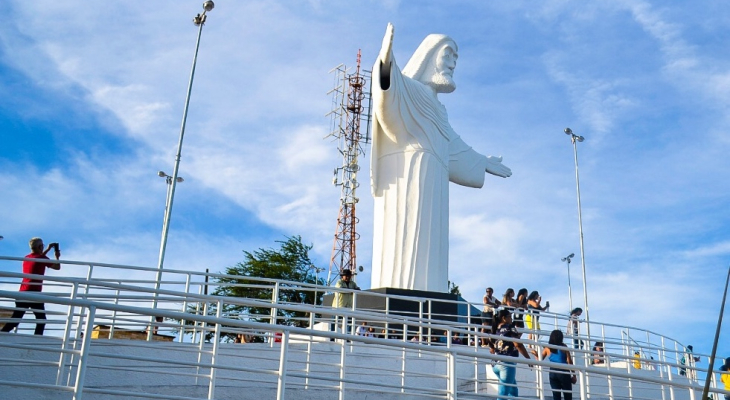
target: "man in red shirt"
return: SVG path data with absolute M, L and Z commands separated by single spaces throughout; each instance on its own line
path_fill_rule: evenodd
M 25 314 L 28 309 L 32 309 L 37 321 L 46 320 L 44 303 L 16 301 L 16 308 L 11 317 L 12 320 L 20 320 Z M 55 249 L 55 257 L 58 261 L 60 257 L 60 252 L 58 243 L 51 243 L 44 251 L 44 245 L 42 239 L 35 237 L 30 240 L 29 244 L 32 252 L 24 257 L 26 258 L 41 259 L 49 259 L 46 255 L 51 249 Z M 44 275 L 46 268 L 60 270 L 60 264 L 47 263 L 32 261 L 23 261 L 23 274 Z M 41 292 L 43 280 L 25 277 L 22 281 L 19 291 Z M 9 322 L 2 328 L 2 332 L 9 332 L 18 326 L 19 322 Z M 45 328 L 45 323 L 37 322 L 34 335 L 42 335 Z

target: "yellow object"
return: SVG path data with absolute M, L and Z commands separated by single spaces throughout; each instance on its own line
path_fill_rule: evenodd
M 640 355 L 637 353 L 635 353 L 634 356 L 633 367 L 636 369 L 641 369 Z

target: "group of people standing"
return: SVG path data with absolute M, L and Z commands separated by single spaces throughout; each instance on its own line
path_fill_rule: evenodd
M 496 337 L 491 338 L 481 337 L 481 347 L 489 347 L 491 352 L 498 355 L 508 357 L 517 357 L 521 356 L 531 360 L 531 353 L 537 358 L 544 360 L 546 359 L 557 364 L 572 365 L 573 361 L 567 346 L 563 343 L 564 337 L 563 332 L 559 330 L 552 331 L 547 345 L 538 356 L 535 350 L 529 352 L 523 344 L 513 339 L 520 339 L 525 326 L 530 330 L 530 340 L 537 340 L 537 333 L 531 333 L 539 330 L 539 312 L 549 309 L 549 301 L 542 307 L 539 291 L 534 291 L 528 294 L 528 290 L 524 288 L 519 290 L 516 297 L 512 287 L 506 290 L 501 301 L 493 296 L 494 291 L 491 287 L 486 289 L 486 293 L 483 298 L 484 308 L 482 312 L 482 333 L 493 333 Z M 550 367 L 549 378 L 554 400 L 572 400 L 572 386 L 577 378 L 574 372 L 565 367 Z M 516 379 L 516 366 L 514 362 L 500 360 L 493 366 L 493 370 L 499 381 L 498 391 L 499 399 L 509 396 L 518 397 L 518 390 Z
M 542 299 L 538 291 L 534 291 L 530 292 L 525 288 L 518 290 L 516 298 L 514 289 L 508 288 L 505 292 L 501 301 L 493 295 L 494 291 L 492 287 L 488 287 L 483 298 L 484 307 L 481 315 L 483 328 L 481 333 L 491 332 L 495 332 L 494 329 L 489 328 L 493 323 L 494 314 L 497 309 L 505 309 L 514 314 L 513 321 L 516 327 L 522 329 L 526 327 L 531 331 L 540 330 L 539 319 L 540 312 L 548 310 L 549 306 L 549 300 L 543 307 L 541 303 Z M 537 335 L 530 333 L 528 338 L 532 340 L 537 340 Z M 486 338 L 482 338 L 481 343 L 482 347 L 487 347 Z

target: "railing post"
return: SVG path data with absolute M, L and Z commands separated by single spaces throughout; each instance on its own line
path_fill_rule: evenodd
M 390 316 L 390 297 L 386 297 L 385 300 L 385 315 L 388 319 Z M 387 338 L 390 333 L 390 329 L 389 324 L 386 319 L 385 327 L 386 331 L 386 336 Z
M 457 384 L 456 361 L 456 355 L 452 352 L 446 353 L 447 367 L 447 400 L 457 400 Z M 451 343 L 448 340 L 447 343 Z
M 536 395 L 538 399 L 543 400 L 545 396 L 545 389 L 543 375 L 542 370 L 543 372 L 543 366 L 537 364 L 534 369 L 536 373 L 536 379 L 537 383 L 536 388 Z M 538 348 L 538 352 L 542 350 Z
M 401 393 L 405 393 L 405 381 L 406 361 L 406 357 L 407 351 L 405 347 L 403 347 L 401 353 L 401 369 L 400 373 L 401 381 L 401 386 L 400 391 Z M 407 331 L 407 327 L 404 323 L 404 342 L 407 341 L 406 337 L 407 337 L 406 333 Z
M 423 321 L 424 315 L 424 305 L 422 301 L 419 301 L 419 315 L 418 317 L 419 321 Z M 423 329 L 422 325 L 419 324 L 418 329 L 418 338 L 419 342 L 423 340 Z M 420 356 L 420 352 L 419 350 L 419 354 Z
M 64 330 L 62 345 L 57 374 L 56 385 L 61 385 L 61 381 L 68 358 L 67 350 L 75 346 L 69 346 L 71 327 L 73 324 L 73 318 L 75 307 L 71 304 L 68 308 L 68 313 Z M 74 282 L 72 286 L 72 291 L 69 299 L 73 301 L 77 299 L 78 283 Z M 68 372 L 68 377 L 65 382 L 68 382 L 70 378 L 71 369 L 69 367 Z
M 666 369 L 667 377 L 668 381 L 670 382 L 669 387 L 670 400 L 675 400 L 675 397 L 673 385 L 671 383 L 673 380 L 672 367 L 667 364 L 668 363 L 666 353 L 666 348 L 663 353 L 663 357 L 664 365 Z M 676 341 L 675 343 L 675 350 L 676 348 Z
M 432 302 L 429 298 L 429 300 L 427 300 L 427 317 L 429 321 L 432 320 Z M 427 341 L 429 345 L 430 345 L 432 341 L 432 337 L 431 337 L 433 333 L 432 330 L 431 325 L 429 322 L 428 333 L 428 339 Z
M 199 380 L 200 374 L 200 364 L 202 360 L 202 355 L 203 355 L 205 339 L 206 331 L 206 327 L 205 322 L 201 322 L 200 337 L 198 348 L 198 354 L 197 361 L 198 365 L 196 367 L 195 384 L 197 385 Z M 208 302 L 205 302 L 203 309 L 203 315 L 207 316 L 208 312 Z
M 196 343 L 197 341 L 199 329 L 198 328 L 198 321 L 196 320 L 193 324 L 193 333 L 191 339 L 191 343 Z M 195 316 L 200 315 L 201 302 L 199 301 L 197 302 L 196 303 L 196 312 Z M 203 286 L 200 286 L 198 292 L 199 296 L 203 294 Z M 201 326 L 202 328 L 202 324 L 201 322 Z
M 112 322 L 110 328 L 109 339 L 113 339 L 114 335 L 116 320 L 117 312 L 115 309 L 112 313 Z M 117 289 L 114 304 L 117 305 L 119 304 L 120 290 L 121 289 Z M 122 285 L 122 281 L 118 281 L 118 284 Z
M 312 347 L 312 343 L 314 339 L 314 335 L 310 335 L 307 344 L 306 358 L 305 371 L 305 390 L 309 389 L 309 381 L 310 367 Z M 310 312 L 310 319 L 309 323 L 310 327 L 310 331 L 314 330 L 314 316 L 315 312 Z
M 345 381 L 344 383 L 345 375 L 346 351 L 346 344 L 347 346 L 346 340 L 341 340 L 340 354 L 339 375 L 339 400 L 345 400 Z M 347 323 L 343 323 L 343 329 L 346 324 Z
M 585 369 L 581 370 L 583 371 L 576 371 L 579 375 L 580 389 L 580 396 L 581 400 L 586 400 L 587 398 L 587 390 L 585 378 L 586 378 L 587 374 Z
M 349 320 L 351 325 L 350 326 L 350 333 L 354 335 L 356 332 L 357 327 L 355 318 L 350 318 Z M 358 299 L 357 292 L 353 292 L 353 304 L 351 310 L 354 311 L 357 309 L 357 301 Z
M 274 286 L 272 293 L 272 305 L 270 313 L 270 321 L 272 328 L 276 326 L 277 322 L 278 308 L 275 306 L 278 304 L 279 294 L 279 282 L 277 281 Z M 275 336 L 270 338 L 269 341 L 269 346 L 272 347 L 274 346 Z M 272 331 L 275 335 L 275 331 L 273 329 Z
M 215 331 L 213 343 L 213 347 L 211 361 L 209 380 L 209 384 L 208 399 L 213 400 L 215 397 L 215 390 L 216 366 L 219 345 L 221 333 L 221 325 L 218 321 L 215 326 Z M 222 304 L 219 299 L 216 304 L 217 304 L 216 317 L 219 321 L 222 317 Z
M 83 388 L 86 370 L 89 354 L 89 349 L 91 340 L 91 329 L 92 331 L 95 316 L 96 308 L 95 306 L 89 306 L 88 309 L 89 316 L 88 316 L 84 331 L 86 332 L 83 339 L 80 353 L 76 379 L 74 389 L 73 400 L 81 400 L 83 393 Z
M 289 337 L 290 333 L 288 330 L 284 330 L 282 334 L 281 343 L 279 368 L 277 382 L 277 400 L 285 400 L 285 389 L 286 383 L 288 347 Z
M 78 338 L 87 335 L 91 335 L 92 331 L 84 332 L 83 328 L 85 319 L 85 314 L 81 311 L 76 326 L 76 337 L 77 339 L 74 343 L 74 351 L 78 343 Z M 89 280 L 92 274 L 93 269 L 93 265 L 89 265 L 89 269 L 87 272 L 87 279 L 85 283 L 85 287 L 83 299 L 88 300 L 89 286 Z M 69 370 L 67 381 L 67 385 L 71 385 L 71 370 Z M 72 365 L 75 361 L 75 355 L 73 355 L 68 363 Z M 93 325 L 92 328 L 93 331 Z
M 190 293 L 190 289 L 191 275 L 189 272 L 186 276 L 185 293 L 185 297 L 183 301 L 181 313 L 186 313 L 188 304 L 188 297 Z M 182 343 L 184 339 L 185 329 L 185 319 L 181 319 L 178 338 L 178 343 Z

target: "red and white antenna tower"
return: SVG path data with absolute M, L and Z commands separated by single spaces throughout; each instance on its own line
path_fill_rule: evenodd
M 347 67 L 342 64 L 329 72 L 335 74 L 335 86 L 328 94 L 332 95 L 333 108 L 330 113 L 332 120 L 332 130 L 328 136 L 338 139 L 338 151 L 343 155 L 343 164 L 334 170 L 333 185 L 341 187 L 340 206 L 329 271 L 327 279 L 328 285 L 335 281 L 343 269 L 350 269 L 355 273 L 363 269 L 356 264 L 356 242 L 359 238 L 356 228 L 358 221 L 356 214 L 356 205 L 359 200 L 355 192 L 359 186 L 357 175 L 360 169 L 358 157 L 365 154 L 362 144 L 370 142 L 371 101 L 370 92 L 370 71 L 362 70 L 360 64 L 361 54 L 358 50 L 355 72 L 348 71 Z

